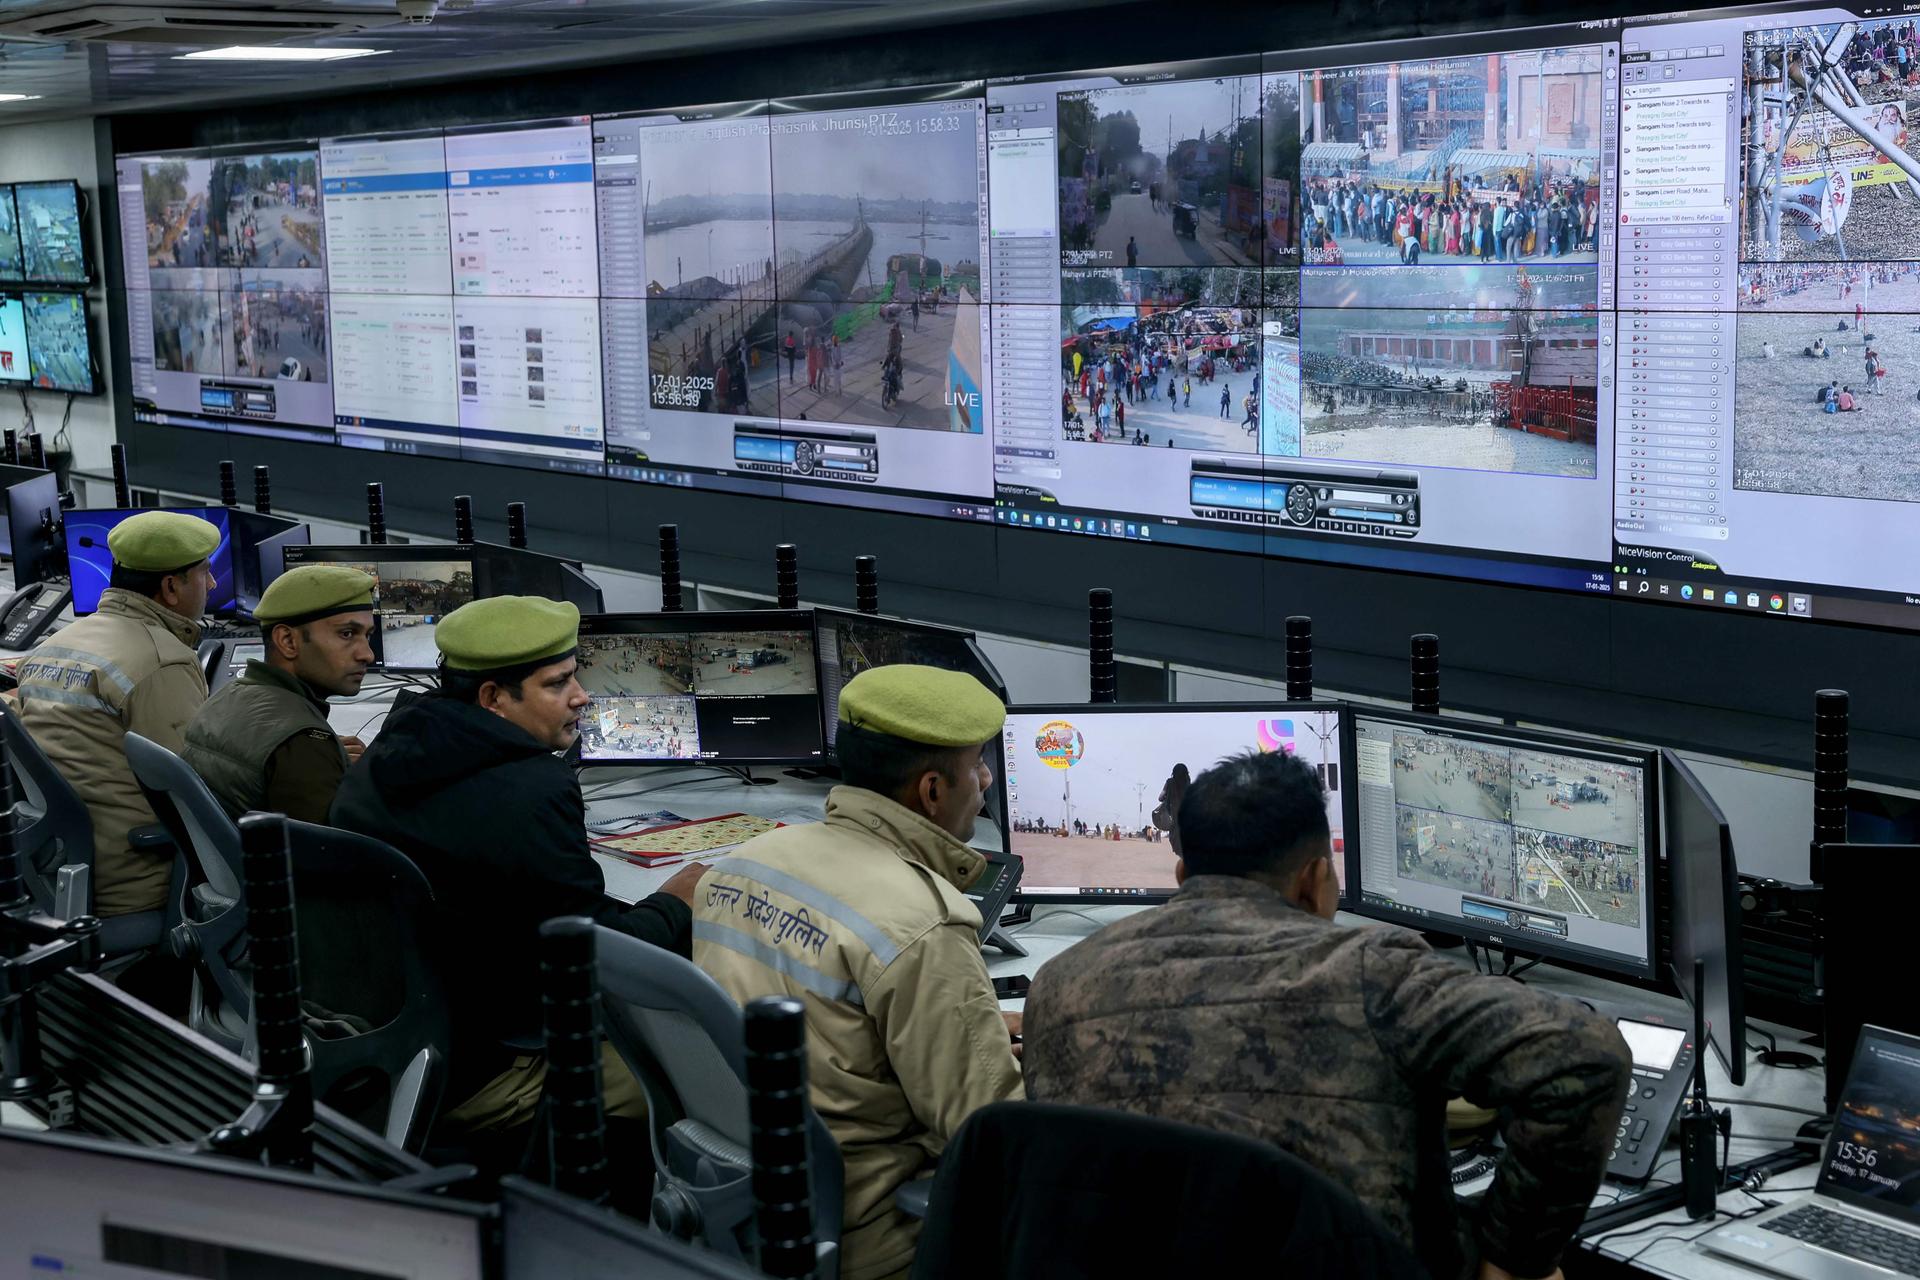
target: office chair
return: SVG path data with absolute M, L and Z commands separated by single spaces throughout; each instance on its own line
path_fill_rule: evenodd
M 371 1025 L 338 1037 L 321 1034 L 309 1016 L 307 1038 L 315 1097 L 350 1114 L 368 1111 L 371 1126 L 395 1146 L 417 1154 L 424 1146 L 445 1085 L 452 1034 L 446 992 L 438 971 L 428 963 L 434 904 L 429 884 L 411 861 L 386 844 L 367 836 L 290 819 L 286 824 L 295 892 L 302 987 L 311 1014 L 314 1005 Z M 369 1088 L 376 1092 L 366 1107 L 353 1107 L 347 1091 Z
M 913 1280 L 957 1280 L 987 1275 L 1009 1280 L 1049 1280 L 1062 1275 L 1243 1274 L 1248 1258 L 1262 1258 L 1268 1273 L 1323 1280 L 1428 1280 L 1428 1272 L 1405 1245 L 1353 1196 L 1310 1166 L 1270 1144 L 1246 1137 L 1104 1108 L 1013 1101 L 982 1107 L 961 1126 L 941 1158 L 911 1274 Z
M 174 923 L 165 940 L 167 952 L 191 966 L 194 976 L 187 1025 L 235 1053 L 246 1052 L 251 995 L 245 973 L 245 917 L 239 830 L 194 770 L 173 752 L 137 734 L 128 733 L 124 749 L 137 782 L 160 822 L 180 851 L 184 867 L 171 889 L 167 913 Z
M 647 1100 L 656 1171 L 653 1216 L 656 1227 L 681 1239 L 701 1241 L 717 1252 L 751 1260 L 756 1246 L 742 1011 L 713 979 L 686 959 L 602 926 L 595 933 L 606 1035 L 641 1085 Z M 818 1280 L 835 1280 L 839 1273 L 838 1248 L 843 1216 L 843 1169 L 839 1149 L 820 1117 L 808 1109 L 808 1130 Z
M 92 913 L 95 854 L 91 814 L 82 799 L 32 737 L 12 708 L 0 703 L 0 734 L 19 789 L 15 836 L 16 846 L 23 855 L 29 892 L 39 910 L 66 920 Z M 159 945 L 168 924 L 165 910 L 122 915 L 103 919 L 100 939 L 106 959 L 132 958 Z M 131 834 L 135 847 L 156 850 L 172 847 L 162 830 L 142 827 Z M 182 872 L 176 857 L 175 880 Z

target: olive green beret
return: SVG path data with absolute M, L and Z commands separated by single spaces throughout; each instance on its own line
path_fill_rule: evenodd
M 499 596 L 468 603 L 450 613 L 435 626 L 434 638 L 449 669 L 472 672 L 486 672 L 561 658 L 577 649 L 579 609 L 571 603 L 527 596 Z
M 297 567 L 283 573 L 267 588 L 254 611 L 255 619 L 265 625 L 287 624 L 296 625 L 343 613 L 372 610 L 376 580 L 371 574 L 344 565 L 311 564 Z
M 930 746 L 959 747 L 982 744 L 997 735 L 1005 721 L 1006 709 L 997 696 L 971 675 L 923 665 L 897 664 L 867 669 L 843 686 L 839 699 L 839 720 L 850 725 Z
M 114 564 L 133 571 L 157 573 L 179 570 L 208 559 L 221 543 L 220 529 L 209 521 L 179 512 L 151 511 L 121 521 L 108 534 L 108 545 Z

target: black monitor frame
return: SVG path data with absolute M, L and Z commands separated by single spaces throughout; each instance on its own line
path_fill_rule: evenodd
M 310 530 L 304 522 L 287 517 L 251 511 L 238 507 L 227 507 L 233 540 L 235 604 L 242 612 L 250 614 L 268 585 L 279 574 L 279 570 L 269 573 L 260 553 L 270 549 L 283 549 L 287 545 L 303 545 L 310 540 Z M 306 535 L 288 541 L 289 535 Z
M 76 588 L 73 610 L 76 617 L 88 616 L 97 610 L 81 611 L 78 607 L 78 585 L 73 567 L 72 542 L 75 536 L 75 521 L 90 516 L 118 514 L 115 526 L 127 519 L 157 511 L 177 512 L 208 520 L 220 528 L 227 557 L 226 595 L 217 594 L 219 585 L 216 577 L 216 591 L 208 596 L 205 612 L 216 615 L 230 612 L 234 607 L 237 589 L 237 573 L 233 561 L 237 550 L 232 516 L 234 509 L 214 504 L 184 504 L 179 506 L 85 508 L 65 513 L 60 520 L 63 537 L 62 555 L 68 566 L 67 580 Z M 219 547 L 210 560 L 219 560 Z
M 589 1240 L 606 1252 L 627 1254 L 626 1265 L 616 1268 L 627 1275 L 656 1277 L 660 1280 L 750 1280 L 759 1274 L 739 1262 L 677 1240 L 612 1211 L 512 1174 L 499 1180 L 502 1273 L 510 1277 L 530 1277 L 529 1263 L 539 1261 L 550 1267 L 555 1260 L 525 1257 L 526 1234 L 543 1217 L 549 1227 L 557 1222 L 573 1233 L 571 1239 Z M 597 1270 L 592 1274 L 614 1274 L 614 1270 Z
M 467 544 L 455 544 L 469 547 L 485 562 L 490 595 L 510 594 L 531 595 L 571 602 L 585 615 L 605 613 L 603 590 L 585 572 L 581 561 L 487 541 L 477 541 Z
M 100 350 L 93 327 L 91 311 L 86 294 L 78 289 L 35 285 L 22 287 L 19 291 L 24 306 L 29 295 L 50 296 L 71 300 L 78 305 L 81 315 L 81 328 L 86 340 L 87 374 L 89 381 L 86 387 L 61 386 L 43 387 L 34 381 L 33 370 L 36 361 L 33 355 L 36 344 L 31 310 L 26 312 L 26 339 L 29 355 L 29 376 L 27 389 L 79 396 L 97 396 L 105 392 L 99 355 Z
M 395 561 L 448 560 L 467 563 L 474 577 L 473 600 L 485 599 L 489 593 L 484 571 L 485 561 L 470 547 L 456 544 L 418 543 L 394 544 L 371 543 L 367 544 L 315 544 L 285 546 L 282 564 L 288 568 L 310 563 L 372 563 L 377 565 Z M 389 664 L 386 660 L 383 615 L 376 611 L 375 639 L 378 669 L 387 672 L 429 674 L 437 672 L 439 665 Z
M 665 635 L 736 631 L 787 631 L 806 632 L 814 645 L 813 664 L 816 703 L 820 697 L 820 675 L 813 610 L 751 610 L 636 613 L 607 613 L 581 616 L 580 635 L 583 640 L 589 637 Z M 782 766 L 819 766 L 829 758 L 817 710 L 814 722 L 819 751 L 808 755 L 731 756 L 706 758 L 586 758 L 578 739 L 568 758 L 581 767 L 653 768 Z M 701 695 L 686 695 L 697 700 Z
M 16 211 L 12 222 L 14 247 L 20 254 L 21 268 L 18 274 L 0 274 L 0 288 L 24 288 L 24 245 L 19 236 L 17 205 L 14 199 L 14 183 L 0 184 L 0 199 Z
M 1352 886 L 1357 811 L 1354 799 L 1355 773 L 1352 767 L 1351 709 L 1346 703 L 1331 701 L 1239 701 L 1142 704 L 1045 703 L 1008 706 L 1008 714 L 1089 718 L 1110 714 L 1174 716 L 1191 713 L 1254 713 L 1281 715 L 1313 712 L 1334 714 L 1338 759 L 1347 765 L 1340 780 L 1342 832 L 1342 848 L 1334 853 L 1344 886 Z M 1034 904 L 1089 903 L 1108 905 L 1154 905 L 1170 899 L 1177 890 L 1116 886 L 1114 891 L 1086 891 L 1068 893 L 1033 892 L 1023 887 L 1014 896 L 1015 903 Z M 1007 803 L 1004 818 L 1009 853 L 1020 857 L 1011 840 L 1011 802 Z M 1194 778 L 1216 761 L 1187 764 Z M 1156 791 L 1166 778 L 1142 778 L 1143 782 Z M 1343 886 L 1340 902 L 1346 906 L 1349 890 Z
M 12 560 L 14 587 L 18 589 L 66 575 L 65 546 L 60 531 L 62 517 L 56 473 L 20 466 L 0 464 L 0 484 L 6 490 L 8 553 Z M 31 545 L 23 549 L 13 531 L 30 527 L 36 531 Z
M 77 181 L 72 179 L 15 182 L 11 185 L 22 249 L 22 265 L 23 283 L 27 286 L 60 290 L 83 290 L 92 286 L 95 279 L 95 261 L 87 233 L 87 197 Z M 74 202 L 76 229 L 81 255 L 83 279 L 75 281 L 33 276 L 26 271 L 26 233 L 20 215 L 19 192 L 25 188 L 62 186 L 70 188 Z
M 1733 1085 L 1745 1084 L 1747 1053 L 1744 1008 L 1744 967 L 1740 926 L 1740 888 L 1731 828 L 1722 810 L 1686 764 L 1671 749 L 1661 748 L 1662 777 L 1663 855 L 1667 861 L 1674 982 L 1691 1007 L 1704 1001 L 1708 1039 Z M 1710 868 L 1691 867 L 1687 825 L 1691 819 L 1714 828 L 1715 859 Z M 1704 990 L 1693 990 L 1693 969 L 1696 958 L 1704 963 Z M 1699 871 L 1701 893 L 1694 894 L 1688 871 Z M 1685 811 L 1690 803 L 1696 811 L 1690 820 Z
M 1658 982 L 1657 964 L 1659 901 L 1655 860 L 1659 853 L 1659 772 L 1657 751 L 1457 717 L 1428 715 L 1366 706 L 1353 706 L 1347 721 L 1349 759 L 1356 761 L 1352 806 L 1356 820 L 1349 836 L 1349 892 L 1343 900 L 1344 909 L 1358 916 L 1412 928 L 1466 937 L 1469 942 L 1500 948 L 1510 956 L 1534 958 L 1573 970 L 1617 979 L 1622 976 L 1650 983 Z M 1599 757 L 1640 768 L 1645 779 L 1641 828 L 1642 876 L 1647 888 L 1646 910 L 1641 923 L 1645 952 L 1633 960 L 1594 948 L 1551 945 L 1534 933 L 1485 925 L 1476 929 L 1458 916 L 1428 915 L 1365 900 L 1365 860 L 1358 823 L 1359 799 L 1357 783 L 1358 721 L 1363 718 L 1456 736 L 1478 737 L 1489 745 Z

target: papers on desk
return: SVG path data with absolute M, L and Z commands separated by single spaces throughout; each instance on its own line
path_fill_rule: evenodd
M 704 819 L 687 820 L 663 811 L 660 815 L 673 820 L 641 831 L 598 839 L 593 842 L 597 850 L 643 867 L 659 867 L 696 856 L 707 858 L 727 852 L 755 836 L 785 825 L 781 821 L 739 813 L 731 813 Z

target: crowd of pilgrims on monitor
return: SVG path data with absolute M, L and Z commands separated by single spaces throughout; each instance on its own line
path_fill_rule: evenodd
M 1326 265 L 1345 261 L 1336 239 L 1371 241 L 1395 248 L 1402 263 L 1416 263 L 1424 256 L 1440 255 L 1490 261 L 1563 256 L 1595 247 L 1599 206 L 1539 176 L 1524 184 L 1510 173 L 1498 190 L 1479 189 L 1447 198 L 1432 192 L 1394 193 L 1354 178 L 1309 178 L 1303 212 L 1302 243 L 1307 262 Z
M 1068 836 L 1115 841 L 1137 839 L 1159 844 L 1165 834 L 1151 824 L 1135 830 L 1124 830 L 1117 824 L 1090 823 L 1077 819 L 1069 823 L 1052 823 L 1039 819 L 1016 819 L 1010 824 L 1014 832 L 1024 834 L 1047 835 L 1064 838 Z

